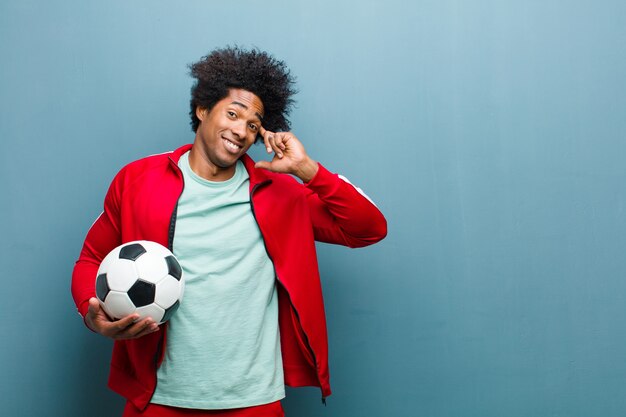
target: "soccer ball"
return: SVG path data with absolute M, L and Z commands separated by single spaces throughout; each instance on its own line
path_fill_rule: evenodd
M 150 317 L 160 324 L 168 320 L 177 309 L 184 293 L 184 278 L 181 266 L 172 253 L 165 247 L 155 242 L 149 241 L 133 241 L 119 246 L 111 251 L 103 260 L 97 273 L 96 282 L 96 295 L 104 311 L 113 319 L 120 319 L 132 313 L 138 313 L 141 318 Z

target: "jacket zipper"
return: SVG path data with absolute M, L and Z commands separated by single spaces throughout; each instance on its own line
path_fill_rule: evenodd
M 252 213 L 256 223 L 262 233 L 256 214 L 253 201 L 253 195 L 258 188 L 270 184 L 272 180 L 267 180 L 253 186 L 253 187 L 250 193 L 250 204 Z M 318 364 L 314 350 L 312 349 L 306 332 L 302 331 L 308 349 L 313 359 L 316 375 L 321 389 L 322 385 L 317 368 Z M 276 275 L 276 280 L 285 291 L 289 299 L 289 302 L 298 319 L 298 323 L 300 323 L 300 316 L 291 299 L 291 297 L 287 289 L 280 279 L 277 273 Z M 268 250 L 264 239 L 262 239 L 267 256 L 273 264 L 274 262 Z M 326 407 L 326 397 L 322 395 L 321 401 Z

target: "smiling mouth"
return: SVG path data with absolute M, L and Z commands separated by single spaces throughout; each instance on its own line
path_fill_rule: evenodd
M 224 142 L 227 149 L 232 151 L 233 152 L 239 152 L 243 147 L 227 139 L 223 138 L 222 137 L 223 142 Z

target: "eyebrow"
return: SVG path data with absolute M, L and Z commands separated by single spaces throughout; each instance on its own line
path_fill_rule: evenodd
M 242 103 L 237 101 L 234 101 L 230 103 L 236 105 L 237 105 L 247 110 L 248 110 L 248 106 L 247 106 Z M 262 121 L 263 120 L 263 116 L 256 112 L 255 111 L 255 115 Z

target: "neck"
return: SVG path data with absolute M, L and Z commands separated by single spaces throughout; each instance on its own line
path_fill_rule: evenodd
M 220 181 L 226 181 L 234 176 L 236 168 L 235 164 L 229 167 L 224 168 L 215 165 L 204 155 L 200 151 L 199 153 L 194 145 L 190 150 L 189 159 L 189 163 L 190 167 L 195 174 L 207 180 L 219 182 Z

